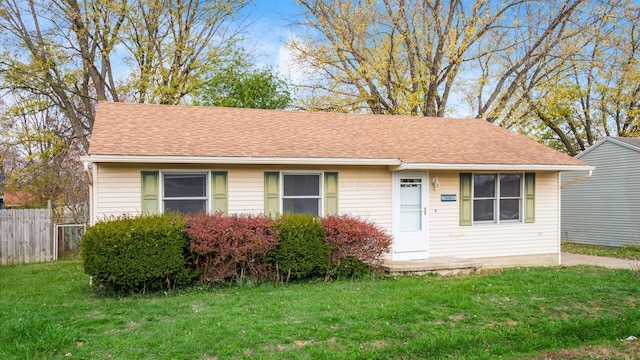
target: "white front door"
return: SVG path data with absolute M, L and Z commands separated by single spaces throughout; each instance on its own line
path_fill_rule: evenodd
M 426 173 L 418 172 L 396 172 L 394 184 L 395 201 L 394 210 L 394 237 L 393 256 L 394 260 L 424 259 L 428 257 L 427 208 L 427 199 L 428 185 Z

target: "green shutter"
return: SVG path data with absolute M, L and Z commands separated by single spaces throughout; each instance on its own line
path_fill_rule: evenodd
M 141 171 L 142 195 L 142 213 L 147 215 L 159 213 L 159 171 Z
M 460 226 L 472 226 L 472 173 L 461 173 L 460 176 Z
M 226 214 L 228 211 L 228 198 L 227 194 L 228 190 L 227 176 L 227 172 L 226 171 L 222 172 L 211 172 L 211 178 L 212 184 L 211 188 L 212 200 L 212 204 L 211 209 L 213 213 L 218 212 L 222 212 Z
M 279 213 L 279 180 L 280 176 L 279 172 L 265 172 L 264 175 L 264 212 L 268 215 L 274 217 Z
M 525 190 L 524 223 L 535 223 L 535 173 L 525 173 Z
M 338 215 L 338 172 L 324 172 L 324 215 Z

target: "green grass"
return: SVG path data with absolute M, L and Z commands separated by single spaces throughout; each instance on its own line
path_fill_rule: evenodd
M 640 260 L 640 246 L 625 246 L 616 248 L 612 247 L 579 244 L 573 243 L 562 243 L 562 251 L 579 254 L 599 256 L 610 257 L 634 260 Z
M 0 359 L 44 359 L 69 357 L 73 359 L 199 359 L 256 358 L 291 359 L 302 358 L 325 359 L 449 358 L 464 359 L 525 358 L 538 353 L 593 344 L 614 344 L 630 335 L 640 336 L 640 277 L 629 270 L 609 270 L 593 267 L 512 269 L 460 278 L 406 277 L 373 280 L 231 287 L 211 289 L 196 288 L 167 295 L 134 296 L 115 298 L 92 294 L 79 261 L 0 267 Z

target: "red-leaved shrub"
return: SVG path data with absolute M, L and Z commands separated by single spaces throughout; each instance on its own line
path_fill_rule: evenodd
M 348 215 L 329 215 L 321 219 L 326 235 L 326 242 L 332 247 L 331 262 L 338 264 L 344 259 L 351 256 L 363 262 L 372 266 L 377 266 L 382 263 L 384 254 L 389 251 L 392 241 L 391 237 L 386 232 L 370 222 Z
M 279 238 L 278 232 L 273 228 L 271 219 L 264 215 L 251 215 L 247 214 L 237 215 L 224 215 L 223 213 L 207 214 L 203 212 L 189 216 L 186 231 L 190 241 L 190 249 L 194 253 L 196 268 L 201 271 L 202 280 L 206 282 L 221 282 L 226 279 L 235 278 L 243 279 L 248 276 L 254 279 L 263 279 L 268 277 L 264 259 L 265 254 L 277 245 Z

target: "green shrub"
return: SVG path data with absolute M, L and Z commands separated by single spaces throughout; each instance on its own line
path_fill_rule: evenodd
M 83 238 L 82 256 L 85 272 L 93 277 L 93 281 L 119 292 L 137 291 L 144 292 L 165 288 L 170 289 L 178 285 L 185 285 L 193 282 L 196 273 L 192 270 L 187 236 L 185 232 L 186 221 L 177 214 L 166 215 L 144 216 L 135 217 L 123 216 L 110 221 L 99 222 L 87 230 Z
M 277 270 L 280 277 L 287 280 L 292 279 L 302 279 L 314 277 L 324 277 L 327 271 L 331 250 L 330 246 L 325 243 L 325 233 L 321 223 L 318 219 L 308 214 L 286 214 L 277 219 L 275 226 L 280 235 L 280 242 L 268 255 L 268 260 L 273 268 Z
M 333 277 L 337 279 L 352 278 L 361 278 L 372 273 L 372 266 L 358 259 L 352 255 L 348 255 L 337 262 L 332 262 L 330 266 L 328 277 Z

